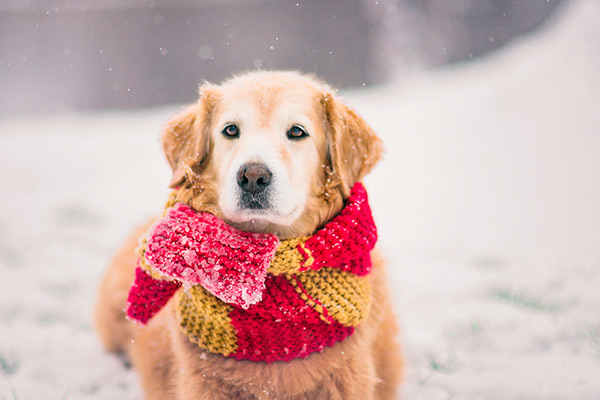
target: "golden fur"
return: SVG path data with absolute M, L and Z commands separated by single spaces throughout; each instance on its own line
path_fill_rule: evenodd
M 403 367 L 397 340 L 397 328 L 383 263 L 377 252 L 373 251 L 372 303 L 367 320 L 346 340 L 304 359 L 271 363 L 241 361 L 206 352 L 188 340 L 178 327 L 171 302 L 143 328 L 125 319 L 124 308 L 128 291 L 133 279 L 136 262 L 135 247 L 151 223 L 137 229 L 116 255 L 101 282 L 95 316 L 97 329 L 106 350 L 127 353 L 139 373 L 146 399 L 345 399 L 394 399 Z M 237 102 L 256 102 L 257 125 L 268 125 L 275 111 L 287 104 L 295 111 L 301 110 L 310 120 L 312 146 L 297 147 L 301 157 L 315 158 L 319 163 L 307 166 L 312 176 L 303 212 L 289 225 L 227 221 L 238 228 L 274 233 L 284 238 L 310 234 L 323 225 L 340 211 L 353 183 L 361 180 L 380 158 L 382 150 L 380 140 L 360 117 L 340 101 L 328 86 L 312 78 L 290 72 L 258 72 L 234 78 L 220 86 L 203 84 L 199 101 L 185 109 L 168 122 L 163 135 L 163 150 L 173 171 L 171 186 L 179 190 L 179 198 L 198 208 L 207 209 L 226 220 L 218 200 L 222 177 L 219 173 L 219 164 L 226 162 L 215 149 L 223 146 L 214 132 L 220 129 L 214 122 Z M 276 152 L 287 166 L 291 157 L 299 157 L 283 145 Z

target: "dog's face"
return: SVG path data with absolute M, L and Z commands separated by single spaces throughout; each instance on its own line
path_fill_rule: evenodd
M 321 168 L 325 137 L 314 90 L 306 85 L 280 86 L 286 83 L 238 81 L 222 86 L 219 101 L 214 111 L 214 121 L 211 127 L 210 136 L 213 144 L 212 158 L 216 171 L 216 177 L 220 190 L 218 204 L 225 218 L 235 223 L 241 223 L 253 220 L 260 225 L 264 222 L 285 226 L 290 225 L 300 217 L 310 196 L 310 191 Z
M 231 79 L 220 86 L 204 85 L 201 89 L 200 101 L 172 119 L 163 137 L 163 147 L 174 172 L 172 186 L 177 187 L 179 199 L 198 209 L 207 209 L 240 229 L 275 233 L 281 236 L 293 236 L 310 233 L 339 212 L 350 188 L 366 174 L 380 157 L 381 149 L 379 140 L 363 120 L 337 100 L 329 87 L 313 79 L 290 72 L 259 72 Z

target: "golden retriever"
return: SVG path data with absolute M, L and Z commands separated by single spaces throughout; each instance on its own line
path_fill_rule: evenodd
M 163 150 L 173 171 L 170 187 L 178 191 L 179 198 L 194 208 L 208 210 L 237 229 L 276 234 L 281 238 L 310 235 L 340 212 L 353 184 L 361 180 L 375 165 L 382 153 L 381 142 L 364 120 L 342 102 L 330 87 L 312 77 L 292 72 L 255 72 L 233 78 L 218 86 L 207 84 L 201 85 L 199 101 L 183 110 L 168 122 L 162 138 Z M 367 319 L 345 340 L 305 358 L 273 363 L 242 361 L 207 352 L 188 340 L 178 327 L 171 302 L 145 326 L 139 326 L 126 319 L 124 309 L 129 288 L 133 282 L 137 256 L 134 250 L 152 222 L 138 229 L 115 256 L 101 283 L 95 315 L 96 327 L 106 350 L 126 353 L 139 373 L 146 399 L 208 399 L 390 399 L 395 397 L 402 370 L 402 361 L 397 340 L 397 327 L 383 264 L 376 251 L 372 251 L 373 269 L 371 273 L 372 301 Z M 271 185 L 268 207 L 245 207 L 238 187 L 240 167 L 249 163 L 260 167 L 254 173 Z

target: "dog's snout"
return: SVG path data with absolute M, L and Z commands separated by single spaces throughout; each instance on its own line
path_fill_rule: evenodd
M 237 176 L 238 185 L 240 186 L 242 190 L 251 194 L 256 194 L 264 191 L 271 182 L 272 174 L 270 170 L 263 164 L 252 163 L 242 165 L 238 171 Z

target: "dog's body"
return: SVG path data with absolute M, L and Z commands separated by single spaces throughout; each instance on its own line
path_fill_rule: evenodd
M 340 212 L 353 184 L 361 180 L 377 161 L 381 151 L 379 141 L 363 120 L 336 99 L 329 87 L 315 80 L 294 73 L 262 72 L 235 78 L 218 87 L 206 85 L 202 87 L 200 101 L 172 118 L 163 137 L 163 148 L 174 172 L 171 186 L 176 188 L 179 199 L 195 208 L 209 211 L 238 229 L 276 234 L 282 239 L 310 235 Z M 137 258 L 134 250 L 152 222 L 136 231 L 116 256 L 102 281 L 96 313 L 96 325 L 107 350 L 127 353 L 140 374 L 146 399 L 392 399 L 403 368 L 396 339 L 397 330 L 382 260 L 372 251 L 373 269 L 369 276 L 372 292 L 368 318 L 345 340 L 305 358 L 273 363 L 242 361 L 209 352 L 190 342 L 179 328 L 172 301 L 143 328 L 126 319 L 123 311 L 134 276 Z

